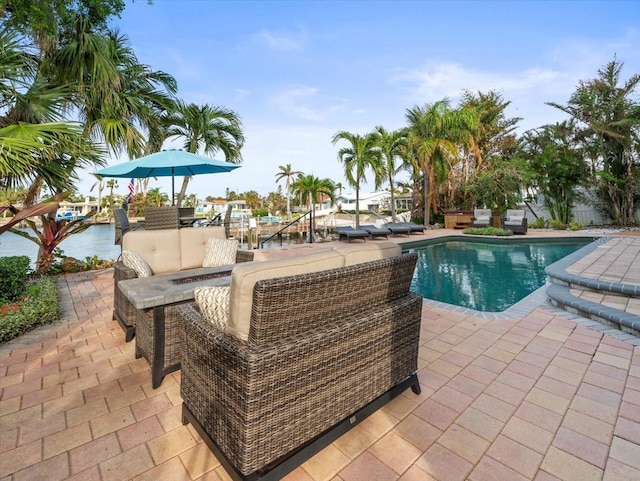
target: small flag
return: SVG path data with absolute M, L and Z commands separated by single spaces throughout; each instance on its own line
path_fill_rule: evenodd
M 135 190 L 134 179 L 132 178 L 128 186 L 129 193 L 128 202 L 132 202 L 133 199 L 135 194 Z

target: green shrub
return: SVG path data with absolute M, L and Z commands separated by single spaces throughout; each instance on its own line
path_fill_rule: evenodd
M 536 229 L 541 229 L 545 227 L 546 226 L 546 222 L 544 218 L 540 217 L 539 216 L 536 220 L 529 224 L 529 227 Z
M 25 256 L 0 257 L 0 305 L 11 303 L 23 295 L 25 289 L 27 278 L 30 272 L 30 258 Z
M 569 223 L 569 229 L 572 231 L 577 231 L 583 229 L 584 226 L 580 223 L 574 221 Z
M 33 283 L 28 286 L 26 290 L 27 297 L 20 305 L 20 309 L 16 312 L 12 312 L 0 318 L 0 343 L 6 342 L 17 337 L 22 334 L 29 331 L 38 326 L 48 324 L 57 320 L 60 318 L 60 306 L 57 285 L 55 278 L 49 277 L 40 277 Z
M 565 230 L 567 229 L 567 225 L 563 222 L 557 219 L 550 219 L 549 222 L 550 227 L 556 230 Z
M 475 228 L 473 227 L 464 229 L 462 234 L 479 235 L 505 236 L 510 236 L 514 234 L 511 231 L 504 229 L 488 226 L 490 227 Z

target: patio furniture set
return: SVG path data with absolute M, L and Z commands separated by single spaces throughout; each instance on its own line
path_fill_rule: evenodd
M 416 376 L 422 297 L 409 291 L 417 258 L 415 253 L 403 254 L 399 245 L 386 241 L 322 249 L 310 254 L 253 263 L 249 252 L 238 251 L 235 262 L 214 267 L 201 267 L 209 236 L 225 239 L 223 226 L 126 232 L 122 239 L 123 251 L 135 252 L 147 262 L 152 275 L 138 279 L 135 269 L 116 262 L 114 316 L 120 320 L 129 341 L 135 333 L 136 355 L 145 357 L 152 368 L 152 386 L 157 387 L 168 372 L 181 368 L 181 394 L 183 401 L 183 423 L 191 423 L 234 480 L 278 480 L 409 387 L 417 394 L 421 390 Z

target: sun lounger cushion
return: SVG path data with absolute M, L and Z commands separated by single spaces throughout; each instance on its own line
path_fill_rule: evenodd
M 202 262 L 202 267 L 215 267 L 233 264 L 236 262 L 236 258 L 238 247 L 238 242 L 234 239 L 224 239 L 211 238 L 207 242 L 204 258 Z
M 349 266 L 369 261 L 385 259 L 394 256 L 401 255 L 402 249 L 397 243 L 383 241 L 381 242 L 352 245 L 339 245 L 334 247 L 334 250 L 340 253 L 344 256 L 345 266 Z
M 209 286 L 205 287 L 198 287 L 194 289 L 194 299 L 202 316 L 219 329 L 224 330 L 228 322 L 229 312 L 229 286 Z
M 142 257 L 142 256 L 133 251 L 125 250 L 122 253 L 122 260 L 124 265 L 134 270 L 139 278 L 148 277 L 152 276 L 153 272 L 149 265 Z
M 342 254 L 334 250 L 327 250 L 311 254 L 282 259 L 278 259 L 260 262 L 241 263 L 233 268 L 231 275 L 229 306 L 229 320 L 226 332 L 244 340 L 248 340 L 253 300 L 253 293 L 256 282 L 260 280 L 303 274 L 343 267 L 345 262 Z

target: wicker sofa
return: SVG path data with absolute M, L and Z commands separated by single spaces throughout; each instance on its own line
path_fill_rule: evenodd
M 179 271 L 201 267 L 205 255 L 207 240 L 211 238 L 226 239 L 224 227 L 220 226 L 178 229 L 142 230 L 129 231 L 122 236 L 122 249 L 136 252 L 147 262 L 155 274 L 160 274 Z M 114 305 L 113 316 L 125 332 L 125 339 L 128 343 L 135 335 L 136 314 L 137 310 L 123 294 L 117 286 L 120 281 L 137 277 L 135 270 L 127 266 L 120 260 L 114 264 Z M 236 262 L 244 262 L 253 260 L 253 252 L 238 250 Z
M 415 253 L 401 254 L 398 246 L 391 250 L 386 242 L 345 246 L 296 258 L 239 265 L 231 273 L 228 326 L 223 330 L 202 317 L 195 303 L 176 307 L 183 326 L 181 389 L 184 423 L 192 423 L 233 479 L 279 479 L 394 397 L 410 387 L 418 394 L 420 389 L 416 374 L 422 302 L 421 296 L 409 291 L 417 257 Z

